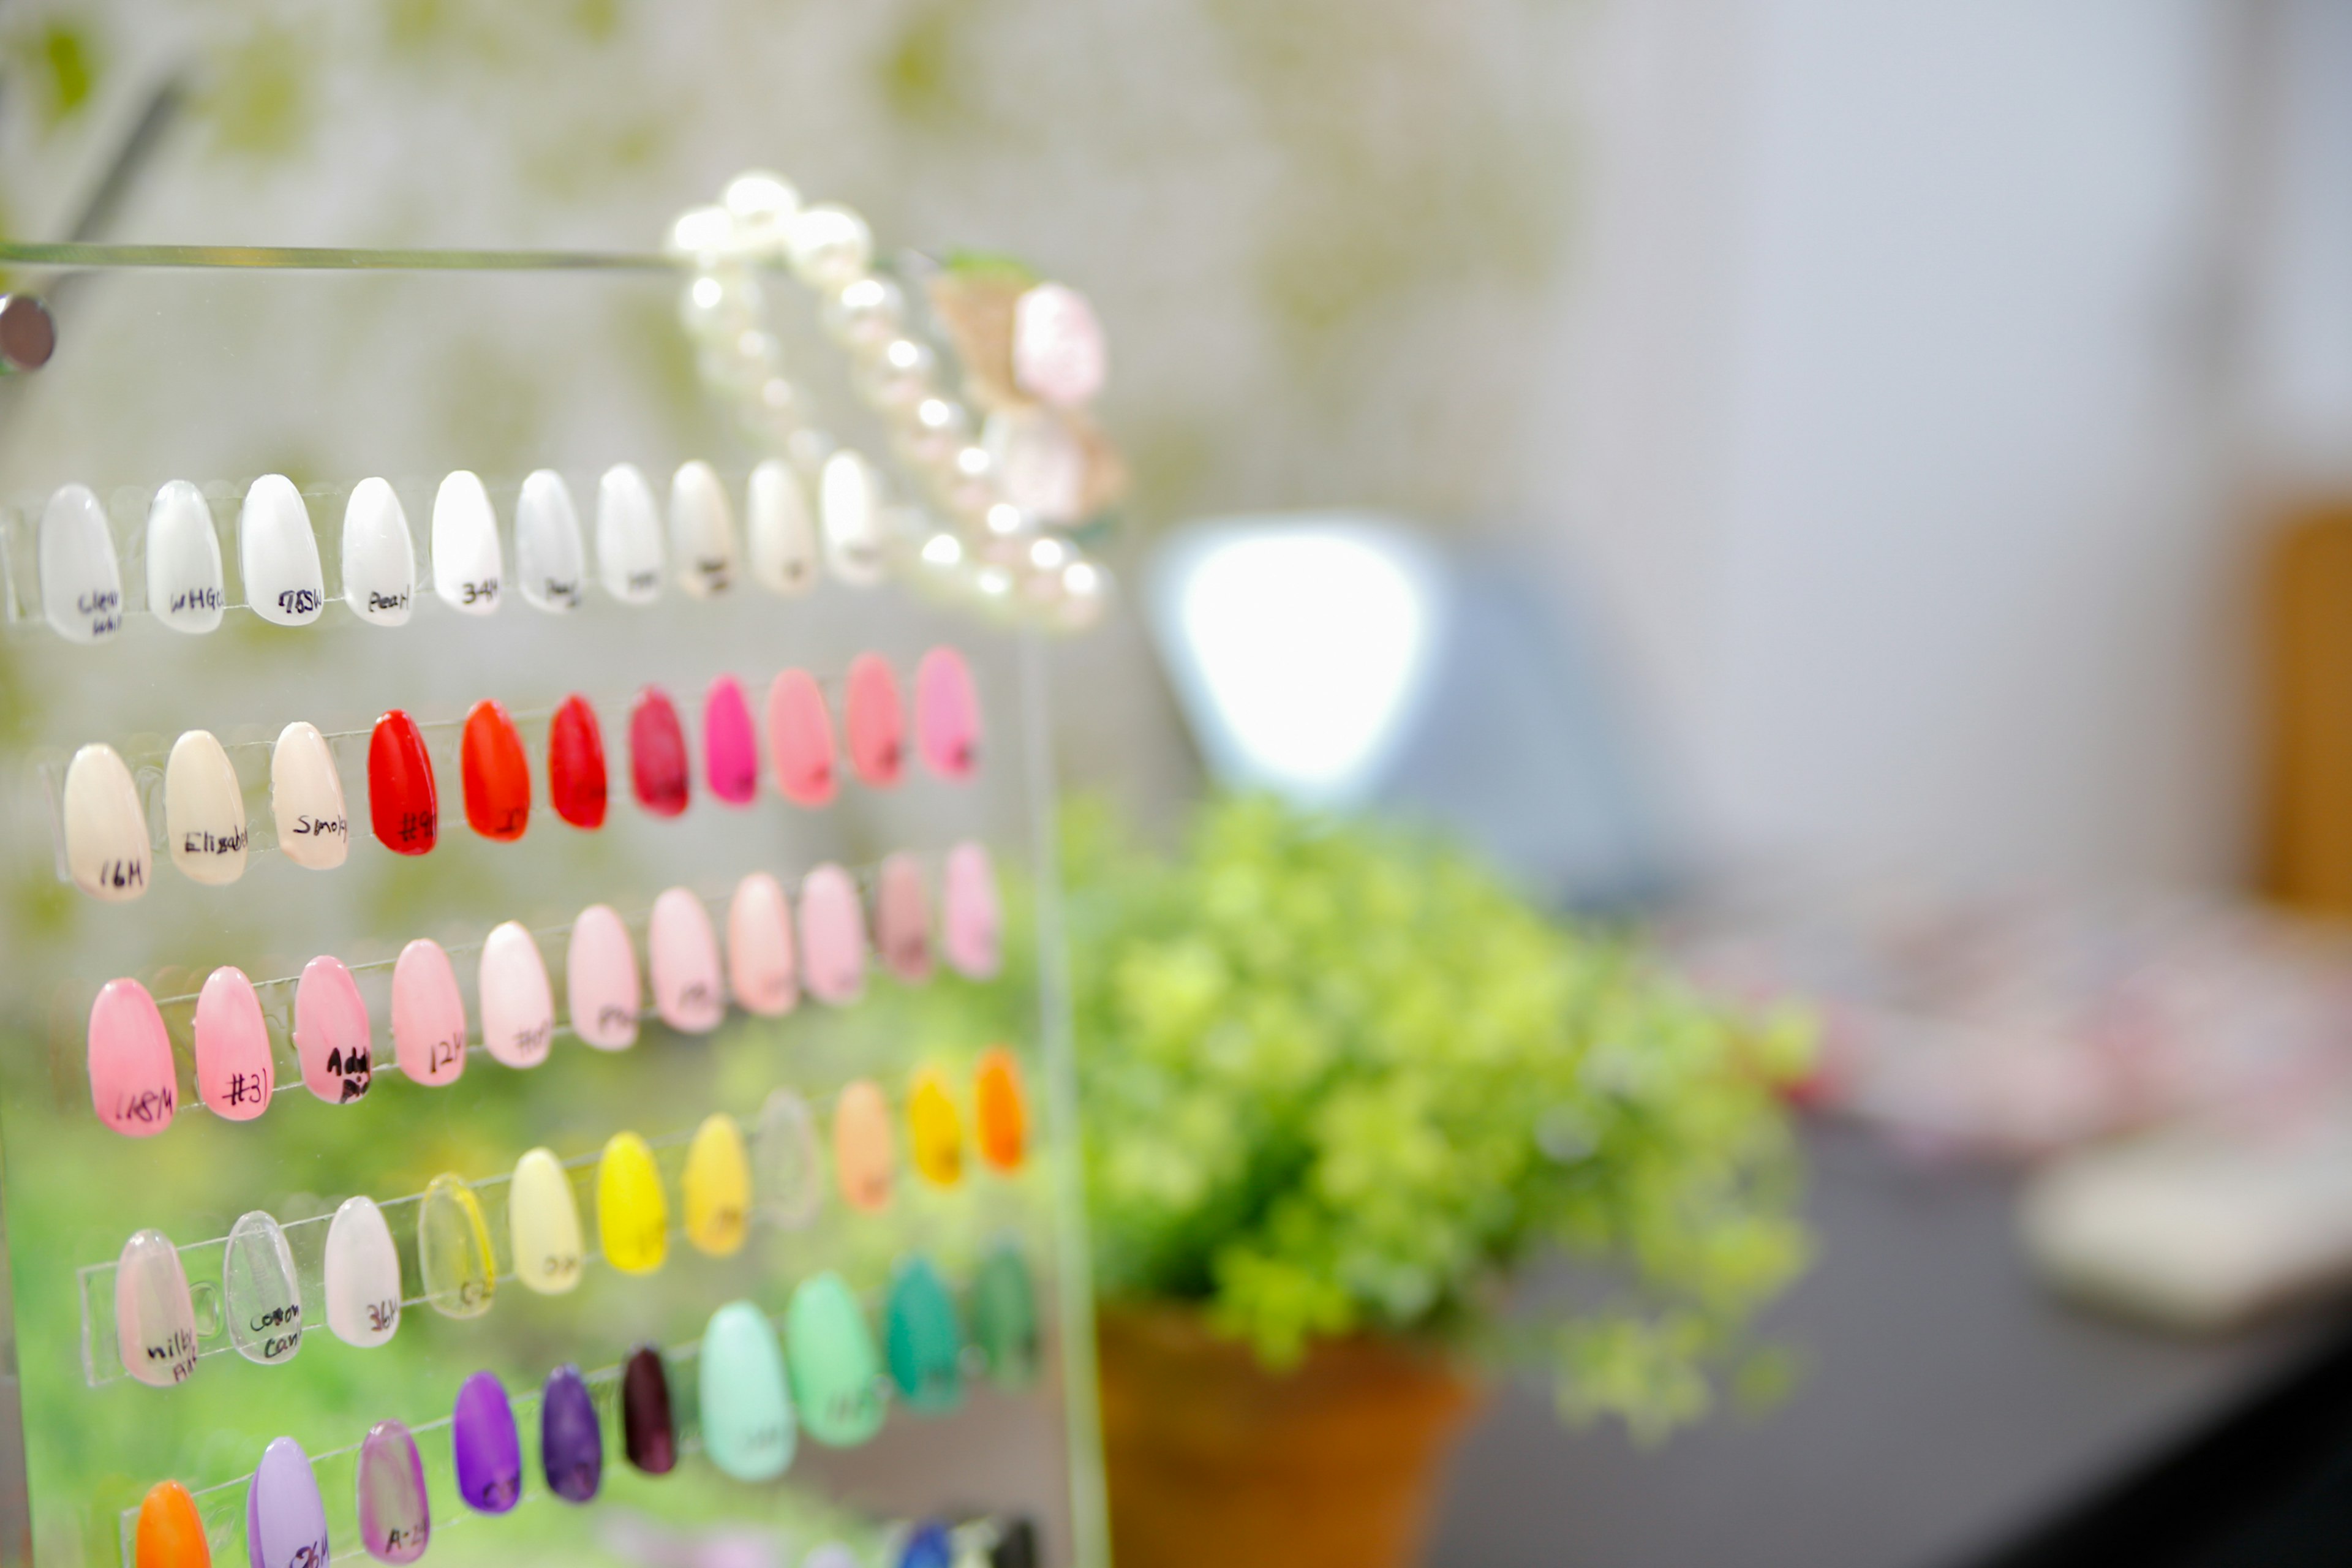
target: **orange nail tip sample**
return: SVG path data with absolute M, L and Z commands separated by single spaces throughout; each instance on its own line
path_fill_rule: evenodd
M 884 1210 L 890 1202 L 895 1156 L 888 1109 L 879 1087 L 869 1079 L 859 1079 L 844 1088 L 837 1100 L 834 1121 L 833 1140 L 836 1184 L 845 1204 L 868 1214 Z
M 203 1521 L 190 1492 L 177 1481 L 167 1479 L 157 1483 L 148 1492 L 140 1508 L 135 1536 L 134 1568 L 209 1568 L 211 1555 Z
M 998 1046 L 984 1051 L 978 1061 L 975 1084 L 976 1133 L 981 1156 L 991 1168 L 1006 1174 L 1019 1170 L 1026 1155 L 1026 1111 L 1017 1060 L 1008 1047 Z

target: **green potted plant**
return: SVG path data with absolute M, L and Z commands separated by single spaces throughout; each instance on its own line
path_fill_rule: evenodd
M 1780 1091 L 1810 1065 L 1811 1034 L 1801 1019 L 1747 1019 L 1696 996 L 1626 942 L 1553 922 L 1463 852 L 1396 826 L 1316 819 L 1262 797 L 1226 797 L 1204 805 L 1174 856 L 1137 848 L 1105 810 L 1080 805 L 1066 816 L 1063 849 L 1115 1552 L 1122 1568 L 1192 1563 L 1206 1549 L 1233 1563 L 1368 1568 L 1416 1553 L 1443 1458 L 1490 1371 L 1534 1363 L 1548 1369 L 1564 1416 L 1616 1415 L 1647 1436 L 1706 1415 L 1725 1386 L 1769 1378 L 1775 1363 L 1748 1339 L 1751 1316 L 1805 1265 L 1795 1153 Z M 1570 1306 L 1528 1307 L 1507 1289 L 1523 1266 L 1550 1251 L 1590 1262 L 1600 1283 Z

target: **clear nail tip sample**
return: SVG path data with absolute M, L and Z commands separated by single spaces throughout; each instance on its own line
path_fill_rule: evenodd
M 324 579 L 316 539 L 302 496 L 287 477 L 272 474 L 257 479 L 248 489 L 241 510 L 238 531 L 240 570 L 247 606 L 265 621 L 282 626 L 304 626 L 317 619 L 324 605 Z
M 205 885 L 224 886 L 236 882 L 246 869 L 249 837 L 242 790 L 235 768 L 218 740 L 206 731 L 194 730 L 184 732 L 173 744 L 166 767 L 164 785 L 166 846 L 176 868 L 191 879 Z
M 303 1328 L 302 1301 L 290 1247 L 277 1220 L 264 1211 L 252 1211 L 238 1218 L 227 1239 L 223 1266 L 224 1307 L 234 1348 L 247 1360 L 270 1365 L 291 1360 L 300 1349 Z
M 578 516 L 567 486 L 558 473 L 542 468 L 525 477 L 516 507 L 516 582 L 527 604 L 547 613 L 564 613 L 577 608 L 583 601 L 585 572 L 583 543 Z
M 478 1196 L 461 1178 L 445 1172 L 429 1182 L 417 1209 L 417 1255 L 423 1292 L 429 1304 L 445 1316 L 460 1319 L 477 1317 L 489 1310 L 495 1294 L 497 1271 L 486 1220 Z
M 81 746 L 70 761 L 64 779 L 62 814 L 68 871 L 76 884 L 91 896 L 109 901 L 126 901 L 144 895 L 151 877 L 151 847 L 146 814 L 136 785 L 121 756 L 102 742 Z
M 118 1259 L 113 1289 L 117 1350 L 125 1371 L 135 1380 L 154 1387 L 171 1387 L 189 1378 L 197 1365 L 197 1341 L 193 1304 L 185 1273 L 176 1248 L 162 1232 L 144 1228 L 128 1238 Z
M 821 1205 L 824 1188 L 824 1166 L 814 1115 L 803 1099 L 790 1087 L 771 1091 L 755 1122 L 752 1144 L 755 1199 L 767 1220 L 786 1228 L 797 1228 L 813 1219 Z
M 111 637 L 121 630 L 125 607 L 117 557 L 105 509 L 87 485 L 67 484 L 51 496 L 42 514 L 37 535 L 38 571 L 45 617 L 59 635 L 75 643 L 90 644 Z
M 206 634 L 218 627 L 227 603 L 222 554 L 207 501 L 196 486 L 184 480 L 172 480 L 158 489 L 147 516 L 145 562 L 148 609 L 163 626 L 184 634 Z
M 460 469 L 446 475 L 436 495 L 431 529 L 434 584 L 436 595 L 448 605 L 470 616 L 486 616 L 496 612 L 503 585 L 503 564 L 494 510 L 481 480 L 471 471 Z
M 346 506 L 341 534 L 341 584 L 345 604 L 361 620 L 385 627 L 405 625 L 413 611 L 416 582 L 415 548 L 407 518 L 396 493 L 385 479 L 371 477 L 354 487 Z
M 404 1294 L 398 1253 L 379 1206 L 366 1195 L 356 1195 L 343 1201 L 331 1220 L 325 1246 L 324 1275 L 327 1324 L 337 1338 L 358 1348 L 372 1348 L 387 1342 L 398 1328 Z

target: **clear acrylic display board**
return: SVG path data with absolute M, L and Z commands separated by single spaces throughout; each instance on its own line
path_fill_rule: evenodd
M 0 1079 L 10 1380 L 0 1562 L 128 1565 L 141 1499 L 168 1478 L 194 1494 L 216 1562 L 245 1562 L 247 1480 L 269 1441 L 291 1435 L 313 1458 L 335 1561 L 365 1561 L 353 1511 L 354 1448 L 386 1417 L 415 1431 L 432 1502 L 431 1563 L 725 1562 L 795 1568 L 815 1543 L 840 1538 L 866 1563 L 892 1563 L 911 1521 L 1032 1520 L 1045 1563 L 1103 1561 L 1084 1247 L 1072 1163 L 1074 1092 L 1055 977 L 1047 733 L 1034 646 L 890 584 L 776 597 L 742 577 L 725 594 L 624 605 L 594 583 L 594 498 L 608 465 L 635 463 L 661 496 L 681 461 L 711 460 L 740 515 L 751 454 L 699 399 L 675 309 L 681 279 L 656 258 L 40 250 L 0 250 L 11 287 L 47 298 L 58 322 L 54 360 L 0 383 L 0 769 L 9 788 Z M 761 1017 L 733 1005 L 712 1033 L 679 1033 L 647 1008 L 633 1048 L 589 1049 L 567 1027 L 564 932 L 583 906 L 607 903 L 627 921 L 640 966 L 656 896 L 682 886 L 707 902 L 724 946 L 730 890 L 763 869 L 791 891 L 820 862 L 849 868 L 870 911 L 879 862 L 903 850 L 923 868 L 936 931 L 943 856 L 967 839 L 991 850 L 1004 899 L 1003 973 L 983 983 L 940 964 L 919 984 L 873 963 L 861 1001 Z M 781 1327 L 796 1286 L 828 1268 L 847 1280 L 879 1345 L 894 1269 L 922 1256 L 955 1293 L 966 1337 L 959 1407 L 924 1415 L 895 1396 L 870 1442 L 829 1448 L 804 1430 L 780 1480 L 734 1481 L 697 1451 L 696 1340 L 720 1303 L 749 1299 Z M 886 657 L 909 696 L 918 659 L 941 644 L 968 657 L 981 697 L 982 747 L 972 780 L 947 783 L 908 752 L 897 788 L 870 788 L 844 762 L 835 801 L 809 810 L 779 795 L 763 731 L 760 795 L 740 807 L 712 798 L 701 754 L 703 694 L 731 673 L 759 710 L 770 679 L 790 667 L 814 674 L 839 718 L 845 669 L 862 652 Z M 147 613 L 143 549 L 149 502 L 166 480 L 193 480 L 209 500 L 233 605 L 241 607 L 236 523 L 246 487 L 274 471 L 301 487 L 324 563 L 328 605 L 314 625 L 286 628 L 234 606 L 209 636 L 179 635 Z M 508 596 L 489 616 L 460 615 L 429 592 L 432 502 L 443 474 L 476 470 L 493 499 L 510 575 L 519 484 L 542 467 L 564 477 L 591 543 L 584 602 L 562 615 Z M 679 1183 L 688 1138 L 714 1111 L 752 1132 L 775 1090 L 795 1089 L 815 1112 L 824 1194 L 814 1218 L 796 1225 L 759 1155 L 749 1241 L 733 1257 L 706 1257 L 685 1236 Z M 115 977 L 137 978 L 161 1004 L 177 1065 L 178 1114 L 160 1136 L 122 1137 L 95 1115 L 85 1051 L 92 998 Z M 147 810 L 154 859 L 143 897 L 104 903 L 68 879 L 58 800 L 68 758 L 104 741 L 128 762 Z M 97 647 L 68 643 L 43 621 L 35 535 L 52 492 L 78 481 L 97 493 L 121 562 L 126 625 Z M 248 868 L 228 887 L 201 886 L 175 869 L 163 844 L 163 767 L 176 735 L 200 728 L 227 746 L 252 826 Z M 125 1376 L 115 1351 L 112 1275 L 126 1238 L 152 1227 L 178 1244 L 194 1294 L 200 1352 L 185 1382 L 160 1389 Z M 327 1216 L 360 1193 L 381 1202 L 400 1251 L 405 1307 L 389 1343 L 360 1350 L 329 1331 L 320 1296 Z M 265 1115 L 233 1122 L 199 1104 L 191 1039 L 194 995 L 221 964 L 257 983 L 278 1082 Z M 348 963 L 372 1015 L 377 1076 L 363 1099 L 333 1104 L 306 1090 L 290 1037 L 296 976 L 320 953 Z M 389 1069 L 391 961 L 419 936 L 447 949 L 475 1042 L 457 1081 L 426 1088 Z M 283 1225 L 300 1279 L 303 1331 L 296 1354 L 264 1364 L 233 1348 L 221 1286 L 225 1237 L 255 1209 Z M 421 589 L 407 626 L 368 626 L 335 599 L 345 500 L 367 476 L 392 481 L 414 533 Z M 551 977 L 556 1037 L 541 1065 L 518 1071 L 482 1051 L 475 972 L 485 933 L 511 919 L 532 930 Z M 275 847 L 270 744 L 297 719 L 327 735 L 350 806 L 350 854 L 340 869 L 303 869 Z M 542 1145 L 566 1163 L 587 1235 L 577 1289 L 542 1296 L 515 1280 L 504 1194 L 519 1155 Z M 453 1318 L 423 1299 L 412 1200 L 445 1173 L 474 1187 L 499 1275 L 488 1311 Z M 471 1512 L 456 1496 L 448 1422 L 461 1381 L 488 1369 L 510 1393 L 525 1454 L 522 1502 L 502 1516 Z M 630 1129 L 653 1145 L 671 1217 L 666 1263 L 626 1275 L 598 1257 L 595 1165 L 608 1137 Z M 369 829 L 369 732 L 394 708 L 419 721 L 439 787 L 439 845 L 423 857 L 390 853 Z M 533 775 L 528 829 L 511 843 L 471 832 L 461 803 L 460 726 L 485 697 L 514 716 Z M 552 1498 L 538 1467 L 538 1390 L 560 1363 L 588 1373 L 604 1432 L 603 1489 L 584 1506 Z M 883 1213 L 853 1210 L 833 1188 L 827 1134 L 840 1089 L 865 1078 L 884 1090 L 897 1143 L 894 1196 Z M 645 1342 L 665 1347 L 684 1458 L 658 1478 L 625 1463 L 613 1369 Z M 559 821 L 547 790 L 550 714 L 577 692 L 601 721 L 612 804 L 594 832 Z M 641 809 L 630 788 L 631 703 L 649 685 L 675 699 L 692 755 L 692 805 L 674 819 Z M 1015 1052 L 1028 1111 L 1028 1157 L 1006 1174 L 973 1149 L 974 1060 L 997 1043 Z M 907 1157 L 909 1075 L 937 1068 L 962 1121 L 962 1177 L 950 1187 L 925 1179 Z M 1009 1248 L 1034 1279 L 1039 1353 L 976 1343 L 974 1278 Z M 777 327 L 819 391 L 835 354 L 781 286 Z M 959 1561 L 987 1561 L 985 1522 L 958 1537 Z

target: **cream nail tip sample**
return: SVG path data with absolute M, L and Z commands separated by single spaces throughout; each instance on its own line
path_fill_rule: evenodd
M 249 837 L 242 790 L 233 765 L 221 743 L 208 731 L 198 730 L 184 732 L 173 747 L 164 774 L 165 841 L 175 868 L 191 879 L 205 885 L 226 886 L 237 880 L 245 872 Z
M 393 487 L 382 478 L 368 478 L 354 488 L 345 509 L 341 539 L 341 583 L 345 603 L 362 620 L 379 626 L 398 626 L 410 618 L 416 583 L 414 544 L 405 513 Z
M 541 956 L 530 931 L 517 921 L 505 921 L 492 930 L 483 944 L 478 973 L 478 992 L 484 1044 L 493 1058 L 510 1068 L 526 1068 L 539 1065 L 548 1056 L 553 1027 L 553 1006 L 551 984 Z
M 219 626 L 226 602 L 223 560 L 210 510 L 203 492 L 187 480 L 172 480 L 161 487 L 149 508 L 146 528 L 145 563 L 148 609 L 166 627 L 187 634 L 210 633 Z
M 444 478 L 435 499 L 431 530 L 433 579 L 436 595 L 454 608 L 469 615 L 487 616 L 496 611 L 503 582 L 503 565 L 494 511 L 481 479 L 469 470 L 455 470 Z
M 117 1349 L 125 1371 L 135 1379 L 154 1387 L 169 1387 L 185 1380 L 195 1369 L 198 1352 L 193 1305 L 185 1272 L 176 1248 L 163 1233 L 148 1228 L 131 1235 L 119 1256 L 114 1288 Z
M 623 602 L 640 605 L 652 602 L 659 594 L 664 565 L 662 533 L 654 495 L 643 474 L 631 464 L 618 464 L 608 469 L 599 481 L 595 542 L 600 581 L 607 593 Z
M 247 605 L 266 621 L 283 626 L 304 626 L 317 619 L 324 605 L 324 581 L 317 542 L 301 494 L 286 476 L 272 474 L 255 479 L 244 499 L 238 528 L 240 570 Z
M 331 1219 L 324 1247 L 324 1281 L 328 1328 L 341 1340 L 358 1348 L 372 1348 L 387 1342 L 397 1330 L 404 1294 L 398 1254 L 383 1214 L 373 1200 L 362 1194 L 345 1199 Z
M 569 490 L 559 473 L 542 468 L 527 475 L 520 489 L 515 513 L 516 570 L 518 586 L 525 601 L 541 612 L 562 613 L 577 608 L 583 598 L 584 551 L 579 520 Z
M 880 482 L 873 466 L 858 453 L 845 448 L 827 458 L 820 474 L 818 512 L 827 570 L 841 582 L 859 586 L 873 585 L 882 574 Z
M 348 814 L 338 769 L 328 743 L 314 725 L 299 721 L 288 724 L 278 738 L 271 758 L 271 797 L 273 820 L 278 847 L 295 865 L 320 871 L 340 867 L 347 857 L 350 837 Z
M 105 510 L 89 486 L 69 483 L 53 493 L 43 510 L 37 535 L 37 566 L 45 617 L 59 635 L 75 643 L 91 644 L 121 632 L 124 605 L 118 560 Z
M 568 1015 L 572 1032 L 583 1042 L 601 1050 L 619 1050 L 635 1043 L 642 1004 L 642 988 L 636 959 L 625 924 L 612 908 L 598 903 L 583 910 L 573 923 L 565 961 Z
M 697 459 L 682 465 L 674 475 L 670 492 L 668 548 L 680 587 L 693 597 L 709 597 L 730 587 L 735 571 L 734 531 L 728 497 L 717 475 L 708 463 Z
M 127 901 L 143 895 L 151 875 L 151 847 L 144 808 L 131 773 L 118 753 L 101 742 L 82 746 L 70 761 L 64 780 L 62 814 L 68 871 L 76 884 L 92 896 L 110 901 Z
M 788 463 L 777 458 L 761 462 L 751 472 L 748 492 L 749 564 L 752 577 L 768 591 L 786 595 L 802 595 L 813 587 L 816 577 L 816 535 L 804 487 Z
M 725 1005 L 715 934 L 708 911 L 699 898 L 685 888 L 670 888 L 656 898 L 649 921 L 648 940 L 649 964 L 656 1012 L 670 1027 L 687 1033 L 707 1033 L 723 1020 Z
M 570 1175 L 551 1151 L 539 1147 L 525 1153 L 518 1163 L 510 1181 L 508 1200 L 512 1259 L 517 1277 L 527 1288 L 541 1294 L 561 1294 L 572 1290 L 580 1281 L 584 1246 L 581 1218 Z

